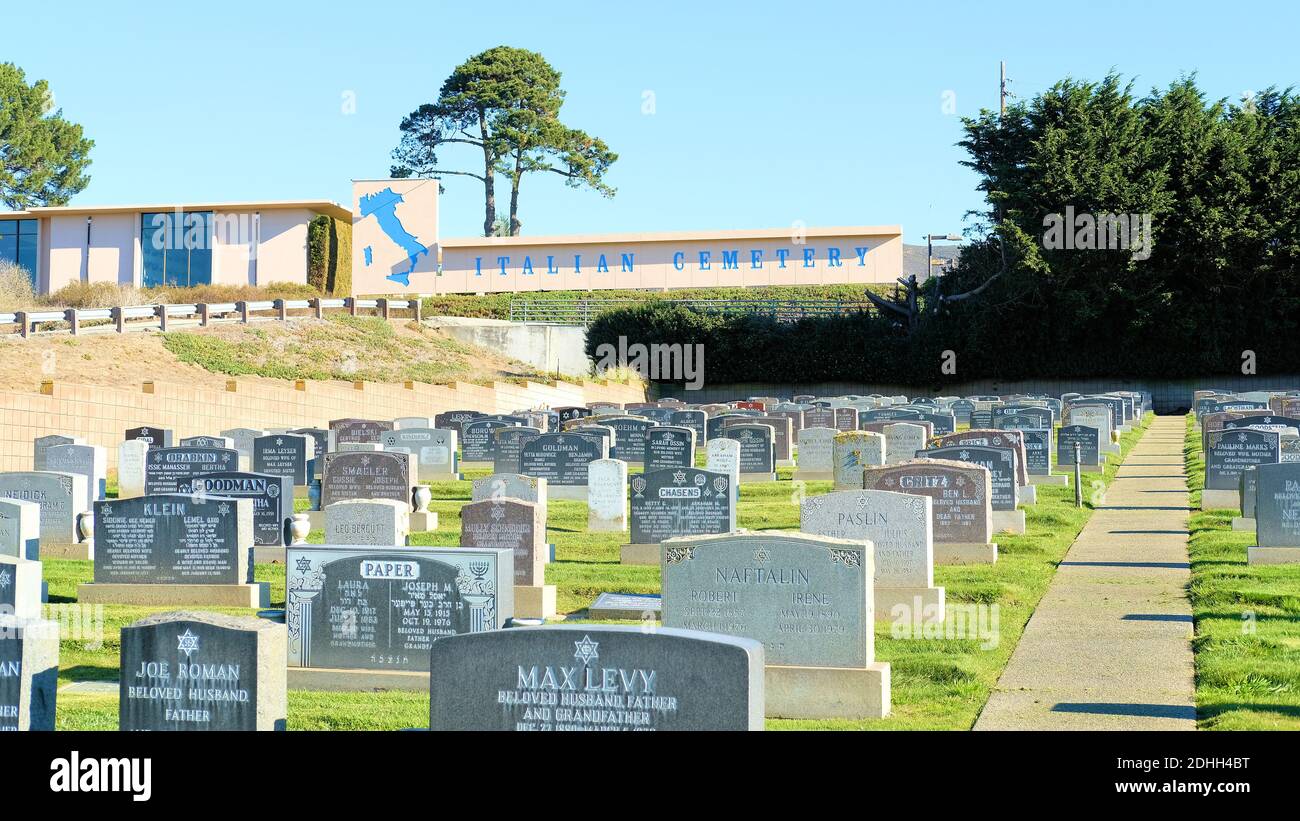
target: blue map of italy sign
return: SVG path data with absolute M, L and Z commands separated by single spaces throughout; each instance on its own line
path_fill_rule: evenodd
M 419 292 L 421 277 L 432 279 L 437 270 L 437 180 L 417 179 L 353 181 L 353 290 L 355 294 L 378 294 L 398 292 L 410 288 Z M 425 282 L 425 290 L 433 290 L 433 282 Z

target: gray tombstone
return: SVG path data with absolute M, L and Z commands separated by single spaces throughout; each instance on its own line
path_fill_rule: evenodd
M 447 637 L 434 643 L 430 665 L 430 729 L 459 731 L 684 730 L 762 730 L 764 725 L 764 657 L 762 645 L 751 639 L 665 628 L 647 631 L 635 626 L 559 625 Z
M 633 476 L 630 481 L 631 493 L 630 503 L 631 543 L 637 545 L 657 545 L 667 539 L 676 537 L 730 532 L 736 529 L 736 496 L 732 478 L 728 475 L 694 468 L 668 468 Z
M 59 652 L 58 624 L 54 622 L 19 618 L 13 615 L 0 615 L 0 731 L 54 731 L 55 723 Z
M 181 492 L 181 488 L 188 488 L 191 480 L 206 473 L 229 472 L 239 471 L 240 457 L 237 450 L 221 448 L 181 447 L 165 448 L 151 447 L 146 456 L 145 477 L 145 494 L 152 495 Z
M 252 503 L 254 544 L 261 546 L 274 546 L 288 543 L 288 527 L 293 515 L 293 485 L 290 477 L 250 472 L 229 472 L 204 474 L 189 480 L 176 492 L 194 496 L 248 499 Z

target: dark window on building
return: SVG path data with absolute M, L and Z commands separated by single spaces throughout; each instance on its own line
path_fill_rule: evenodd
M 182 287 L 211 283 L 213 237 L 212 212 L 154 212 L 142 214 L 141 239 L 143 268 L 142 283 L 145 288 L 166 285 Z
M 38 246 L 38 219 L 10 219 L 0 221 L 0 260 L 16 264 L 26 269 L 34 289 L 38 288 L 36 281 L 39 251 Z

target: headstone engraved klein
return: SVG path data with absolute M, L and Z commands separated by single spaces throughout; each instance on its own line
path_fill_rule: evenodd
M 693 468 L 669 468 L 633 476 L 630 481 L 631 534 L 629 544 L 622 547 L 621 560 L 623 564 L 653 565 L 659 563 L 662 542 L 674 537 L 731 532 L 736 529 L 736 504 L 735 487 L 730 476 Z
M 54 731 L 55 722 L 59 659 L 59 626 L 57 622 L 21 618 L 11 614 L 0 614 L 0 731 Z
M 386 687 L 421 690 L 428 686 L 429 653 L 435 639 L 445 636 L 502 629 L 514 615 L 512 555 L 509 550 L 453 547 L 412 547 L 386 551 L 368 547 L 303 545 L 287 548 L 286 616 L 290 687 L 306 689 L 348 689 L 374 687 L 374 676 L 357 676 L 356 671 L 391 671 Z
M 285 664 L 286 626 L 266 619 L 184 611 L 151 615 L 122 629 L 119 700 L 119 730 L 127 731 L 285 731 L 287 715 L 287 689 Z
M 78 522 L 80 515 L 88 511 L 81 504 L 86 495 L 86 477 L 75 473 L 33 472 L 0 472 L 0 499 L 17 499 L 36 503 L 39 507 L 39 538 L 41 555 L 45 557 L 86 560 L 94 559 L 94 541 L 79 539 Z
M 879 718 L 889 713 L 889 664 L 874 661 L 873 546 L 868 542 L 782 532 L 742 533 L 672 539 L 664 543 L 661 564 L 664 626 L 751 637 L 763 643 L 766 661 L 766 714 L 770 717 L 801 718 Z
M 94 582 L 78 585 L 77 598 L 82 603 L 265 607 L 269 599 L 269 583 L 253 582 L 253 501 L 246 499 L 174 494 L 161 494 L 125 500 L 106 500 L 95 503 L 97 553 L 94 568 Z
M 1248 547 L 1248 564 L 1289 564 L 1300 563 L 1300 463 L 1278 463 L 1256 466 L 1252 472 L 1256 474 L 1255 525 L 1257 545 Z
M 807 498 L 801 503 L 800 532 L 843 539 L 864 540 L 874 545 L 875 620 L 890 622 L 905 618 L 908 623 L 944 621 L 945 588 L 934 586 L 933 572 L 932 501 L 928 496 L 880 490 L 835 491 Z
M 644 630 L 638 626 L 556 625 L 445 638 L 434 642 L 430 667 L 430 729 L 479 731 L 672 730 L 762 730 L 764 698 L 763 647 L 751 639 L 667 628 Z
M 997 558 L 997 546 L 992 540 L 991 476 L 986 468 L 969 463 L 937 459 L 914 459 L 897 465 L 868 468 L 865 472 L 864 485 L 867 490 L 883 490 L 928 496 L 931 500 L 934 564 L 951 564 L 995 563 Z
M 514 614 L 515 618 L 544 619 L 556 616 L 556 586 L 545 584 L 545 566 L 547 562 L 546 526 L 543 512 L 535 503 L 514 499 L 489 499 L 463 505 L 460 512 L 461 526 L 460 544 L 464 547 L 489 548 L 510 550 L 513 560 Z

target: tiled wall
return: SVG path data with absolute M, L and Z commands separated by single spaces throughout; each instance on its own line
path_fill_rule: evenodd
M 517 384 L 496 382 L 487 387 L 460 383 L 446 386 L 364 383 L 359 391 L 349 382 L 307 382 L 301 391 L 292 384 L 262 381 L 235 381 L 234 390 L 217 391 L 156 383 L 151 394 L 142 387 L 106 388 L 55 383 L 44 392 L 0 392 L 0 470 L 32 470 L 32 440 L 43 435 L 60 434 L 83 437 L 87 443 L 106 446 L 110 469 L 116 467 L 117 448 L 126 429 L 141 426 L 173 429 L 176 439 L 196 435 L 213 435 L 234 427 L 326 427 L 329 420 L 347 417 L 391 419 L 403 416 L 433 415 L 447 410 L 468 409 L 498 414 L 526 408 L 579 405 L 594 401 L 631 402 L 645 401 L 641 386 L 589 381 Z

